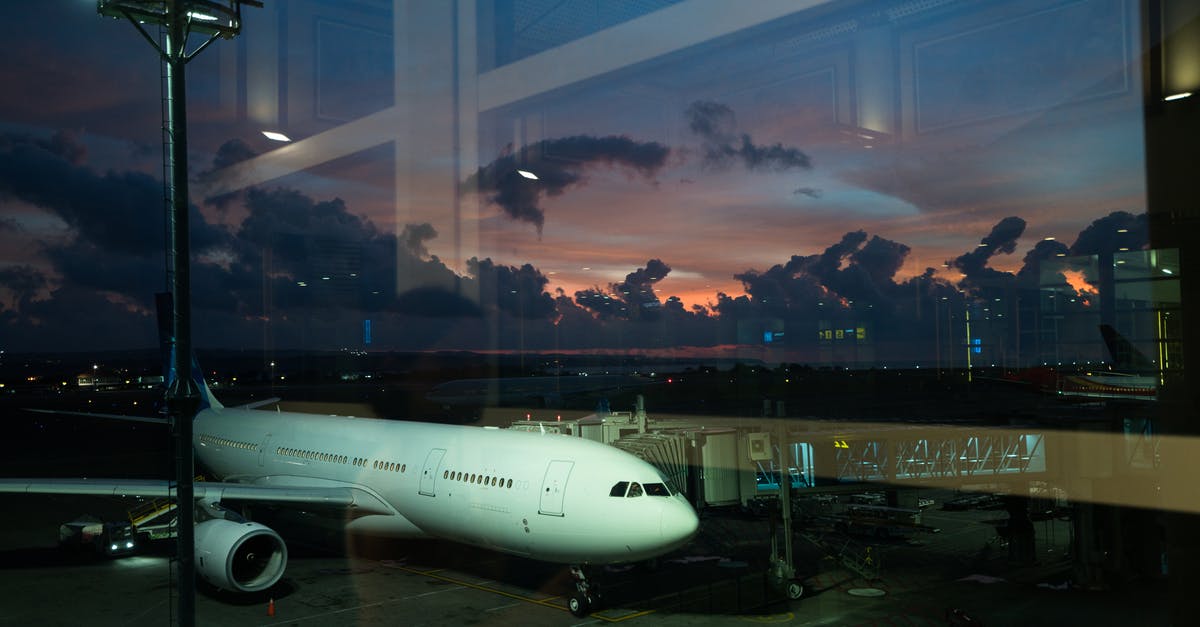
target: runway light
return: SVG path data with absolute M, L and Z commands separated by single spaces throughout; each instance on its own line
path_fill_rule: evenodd
M 1164 101 L 1174 101 L 1183 99 L 1191 96 L 1193 92 L 1183 92 L 1171 95 L 1164 98 Z
M 517 173 L 524 178 L 532 180 L 538 180 L 538 177 L 534 173 L 524 170 L 518 169 Z
M 283 142 L 288 142 L 292 141 L 288 136 L 282 133 L 273 131 L 262 131 L 262 134 L 267 138 L 274 141 Z

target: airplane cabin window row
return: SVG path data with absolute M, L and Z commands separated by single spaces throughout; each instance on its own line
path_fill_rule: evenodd
M 284 447 L 279 447 L 276 452 L 278 455 L 294 457 L 316 461 L 320 461 L 332 463 L 349 463 L 349 457 L 343 455 L 296 449 Z
M 373 469 L 395 472 L 405 472 L 406 468 L 406 464 L 402 464 L 397 462 L 389 462 L 377 460 L 373 464 Z
M 255 450 L 255 444 L 251 443 L 236 441 L 208 435 L 201 435 L 199 439 L 201 442 L 211 444 L 246 450 Z
M 487 475 L 446 470 L 442 473 L 444 479 L 452 480 L 479 485 L 504 488 L 508 489 L 513 487 L 513 480 Z

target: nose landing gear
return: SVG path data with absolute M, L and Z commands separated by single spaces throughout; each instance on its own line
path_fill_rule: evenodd
M 588 568 L 582 565 L 578 566 L 572 565 L 569 570 L 575 582 L 576 591 L 568 598 L 568 608 L 575 617 L 584 617 L 594 611 L 601 609 L 602 599 L 598 585 L 588 580 Z

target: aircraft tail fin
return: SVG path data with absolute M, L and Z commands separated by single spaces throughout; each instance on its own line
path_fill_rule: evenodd
M 1113 361 L 1113 367 L 1119 369 L 1145 372 L 1157 370 L 1155 364 L 1142 352 L 1109 324 L 1101 324 L 1099 329 Z
M 156 293 L 156 303 L 160 348 L 163 361 L 164 384 L 168 390 L 176 382 L 177 374 L 174 366 L 176 347 L 172 331 L 173 311 L 173 299 L 171 293 Z M 201 404 L 200 409 L 212 408 L 219 409 L 224 407 L 214 396 L 203 377 L 203 373 L 193 352 L 190 358 L 191 362 L 192 379 L 200 393 Z

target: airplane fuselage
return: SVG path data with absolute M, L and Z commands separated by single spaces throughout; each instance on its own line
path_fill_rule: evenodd
M 694 510 L 681 495 L 666 493 L 665 482 L 653 465 L 612 447 L 574 437 L 486 428 L 229 408 L 203 409 L 194 423 L 196 459 L 225 481 L 277 487 L 349 487 L 371 494 L 393 511 L 389 514 L 349 515 L 347 530 L 403 537 L 432 536 L 547 561 L 575 564 L 599 564 L 635 561 L 657 556 L 688 542 L 699 524 Z

